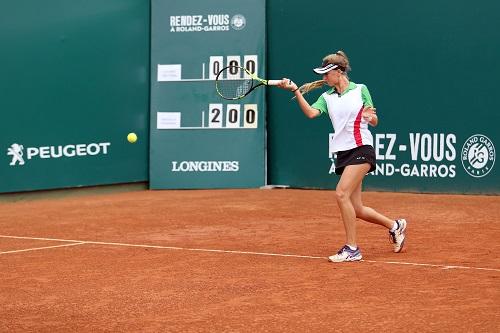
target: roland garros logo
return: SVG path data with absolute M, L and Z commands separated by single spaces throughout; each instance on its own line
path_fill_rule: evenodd
M 235 15 L 231 18 L 231 27 L 235 30 L 243 30 L 246 24 L 246 19 L 243 15 L 239 14 Z
M 495 148 L 491 140 L 483 134 L 475 134 L 467 139 L 462 148 L 461 159 L 463 167 L 468 174 L 473 177 L 478 178 L 486 176 L 493 168 L 495 160 Z

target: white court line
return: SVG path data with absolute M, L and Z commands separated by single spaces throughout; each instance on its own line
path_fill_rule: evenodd
M 32 248 L 17 250 L 8 251 L 0 252 L 0 255 L 5 254 L 15 253 L 33 251 L 47 249 L 58 248 L 63 247 L 67 247 L 72 246 L 86 244 L 82 242 L 78 242 L 80 243 L 75 243 L 60 245 L 50 246 L 42 247 Z
M 110 242 L 88 241 L 48 238 L 30 237 L 16 236 L 0 235 L 0 238 L 25 239 L 36 240 L 68 242 L 73 243 L 65 246 L 87 244 L 132 247 L 162 249 L 188 251 L 205 252 L 219 253 L 255 255 L 265 256 L 284 257 L 327 260 L 326 257 L 302 255 L 259 252 L 215 249 L 190 248 L 154 245 L 134 244 Z M 500 269 L 455 265 L 420 263 L 390 261 L 360 260 L 363 262 L 379 264 L 404 265 L 411 266 L 437 268 L 444 269 L 463 269 L 500 272 Z

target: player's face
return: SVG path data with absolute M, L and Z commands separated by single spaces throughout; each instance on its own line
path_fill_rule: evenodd
M 336 70 L 331 70 L 323 75 L 323 80 L 330 86 L 337 85 L 340 79 L 340 72 Z

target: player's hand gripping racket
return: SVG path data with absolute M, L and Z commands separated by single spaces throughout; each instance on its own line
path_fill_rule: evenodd
M 218 73 L 215 82 L 217 93 L 223 98 L 229 100 L 237 100 L 243 98 L 257 88 L 264 85 L 271 86 L 276 86 L 281 83 L 281 80 L 266 80 L 258 77 L 243 67 L 231 65 L 224 68 Z

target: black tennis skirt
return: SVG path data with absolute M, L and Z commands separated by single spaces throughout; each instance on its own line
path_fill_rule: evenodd
M 335 169 L 335 173 L 340 176 L 343 172 L 345 167 L 349 165 L 354 165 L 367 163 L 371 165 L 369 172 L 375 171 L 376 165 L 376 159 L 375 152 L 373 147 L 369 145 L 364 145 L 345 151 L 341 151 L 337 152 L 337 159 Z

